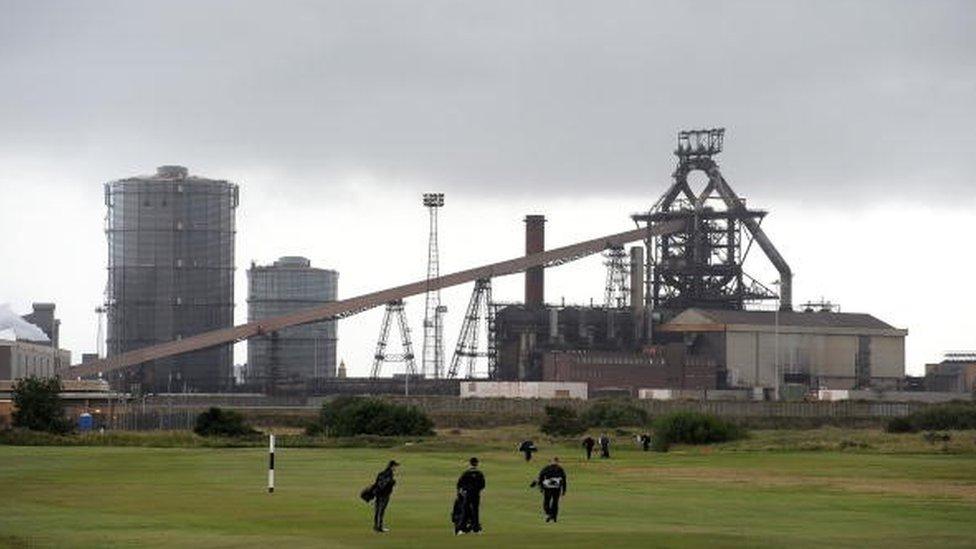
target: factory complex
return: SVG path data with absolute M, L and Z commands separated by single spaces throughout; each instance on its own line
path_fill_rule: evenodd
M 90 380 L 114 395 L 223 394 L 327 396 L 337 394 L 453 395 L 468 398 L 588 398 L 608 396 L 660 399 L 687 397 L 762 400 L 830 400 L 942 393 L 970 397 L 976 385 L 976 354 L 952 353 L 941 363 L 927 365 L 925 377 L 906 376 L 905 341 L 908 332 L 866 312 L 850 313 L 827 301 L 799 303 L 794 298 L 792 269 L 761 224 L 768 213 L 741 199 L 716 163 L 726 137 L 723 128 L 679 132 L 671 181 L 657 201 L 626 219 L 635 229 L 557 248 L 546 247 L 546 217 L 537 211 L 524 216 L 525 246 L 510 260 L 447 274 L 440 273 L 437 212 L 446 204 L 442 193 L 424 194 L 429 223 L 426 279 L 345 299 L 338 290 L 338 272 L 299 256 L 285 255 L 269 264 L 252 263 L 247 272 L 247 323 L 234 326 L 235 235 L 240 192 L 236 183 L 191 175 L 183 166 L 161 166 L 154 175 L 115 180 L 104 185 L 108 253 L 105 301 L 98 309 L 100 342 L 102 314 L 106 321 L 105 348 L 70 367 L 70 353 L 59 349 L 54 304 L 38 304 L 24 322 L 40 326 L 49 339 L 43 343 L 15 333 L 0 339 L 0 379 L 58 375 L 67 380 Z M 546 302 L 546 270 L 592 254 L 602 254 L 606 270 L 601 302 L 586 305 Z M 374 307 L 385 307 L 369 378 L 350 378 L 337 355 L 340 319 Z M 463 284 L 474 285 L 455 346 L 446 345 L 440 289 Z M 496 302 L 492 295 L 492 278 L 523 273 L 525 284 L 522 302 Z M 404 299 L 424 294 L 423 335 L 415 352 Z M 763 260 L 777 273 L 777 280 L 761 280 L 746 268 Z M 247 364 L 234 367 L 232 344 L 247 340 Z M 691 174 L 704 175 L 697 189 Z

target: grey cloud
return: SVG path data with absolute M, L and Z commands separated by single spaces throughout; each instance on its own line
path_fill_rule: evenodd
M 725 125 L 729 131 L 723 166 L 742 191 L 832 202 L 863 200 L 876 191 L 911 198 L 932 193 L 950 197 L 971 191 L 976 135 L 976 4 L 967 1 L 755 2 L 282 2 L 34 3 L 1 1 L 0 36 L 0 153 L 53 157 L 102 167 L 106 178 L 126 175 L 132 158 L 170 155 L 160 161 L 231 168 L 270 166 L 290 176 L 290 185 L 306 187 L 352 171 L 368 171 L 390 181 L 433 181 L 449 192 L 627 193 L 668 178 L 675 130 L 690 126 Z

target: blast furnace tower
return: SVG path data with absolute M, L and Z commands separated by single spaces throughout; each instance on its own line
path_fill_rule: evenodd
M 649 306 L 665 315 L 689 308 L 740 310 L 748 303 L 776 299 L 777 295 L 743 270 L 743 264 L 753 243 L 757 244 L 780 274 L 780 308 L 785 311 L 792 310 L 792 273 L 787 263 L 760 227 L 765 211 L 748 208 L 723 177 L 714 158 L 723 148 L 724 128 L 680 131 L 675 155 L 679 158 L 672 185 L 648 212 L 632 216 L 635 222 L 647 224 L 676 220 L 685 221 L 685 231 L 647 239 L 648 261 L 647 301 Z M 689 183 L 689 174 L 695 171 L 703 172 L 708 178 L 704 188 L 694 191 Z

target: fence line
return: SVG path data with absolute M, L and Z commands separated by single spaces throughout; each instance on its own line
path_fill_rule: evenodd
M 677 411 L 696 411 L 749 422 L 756 419 L 759 423 L 779 420 L 818 424 L 857 421 L 876 424 L 889 418 L 905 416 L 932 405 L 924 402 L 878 402 L 856 401 L 812 402 L 683 401 L 632 400 L 627 402 L 647 411 L 651 417 Z M 428 414 L 441 426 L 476 425 L 499 425 L 516 422 L 535 422 L 544 418 L 546 406 L 559 406 L 581 412 L 592 405 L 592 401 L 560 399 L 466 399 L 437 396 L 385 396 L 385 400 L 418 407 Z M 117 430 L 192 430 L 197 415 L 207 407 L 198 403 L 136 401 L 115 404 L 101 416 L 100 426 Z M 296 406 L 228 406 L 263 424 L 273 424 L 277 421 L 313 419 L 319 407 L 307 404 Z
M 729 417 L 829 418 L 833 417 L 856 418 L 882 418 L 901 417 L 931 405 L 918 402 L 868 402 L 846 401 L 822 402 L 759 402 L 737 401 L 679 401 L 636 400 L 628 402 L 647 411 L 652 416 L 677 411 L 696 411 Z M 546 406 L 561 406 L 580 412 L 593 403 L 588 401 L 576 400 L 510 399 L 464 399 L 420 396 L 422 397 L 384 397 L 390 400 L 419 407 L 429 414 L 499 414 L 541 417 Z

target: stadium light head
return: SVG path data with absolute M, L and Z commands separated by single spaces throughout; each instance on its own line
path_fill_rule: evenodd
M 423 205 L 427 207 L 442 207 L 444 204 L 444 193 L 423 193 Z

